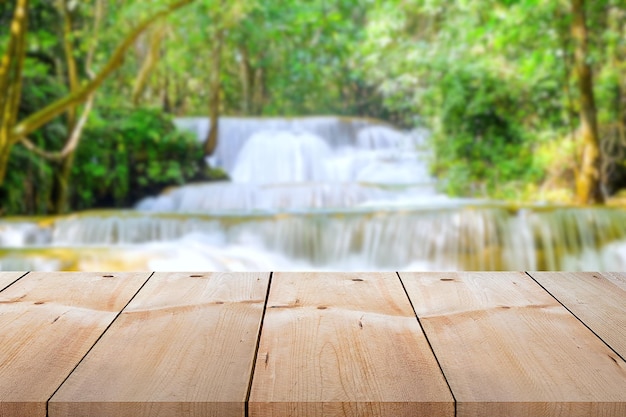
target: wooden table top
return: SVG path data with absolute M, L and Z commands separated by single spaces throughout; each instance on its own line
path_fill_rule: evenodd
M 626 417 L 626 273 L 507 272 L 401 273 L 312 273 L 150 273 L 0 272 L 0 417 L 193 417 L 400 416 Z

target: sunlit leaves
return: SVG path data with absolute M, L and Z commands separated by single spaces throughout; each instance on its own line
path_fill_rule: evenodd
M 384 94 L 387 107 L 406 114 L 408 120 L 414 112 L 424 116 L 433 130 L 439 161 L 437 172 L 453 180 L 448 183 L 462 186 L 473 181 L 490 183 L 510 179 L 513 172 L 505 158 L 526 156 L 539 139 L 569 134 L 572 129 L 572 114 L 578 107 L 571 61 L 572 45 L 570 38 L 570 2 L 563 0 L 491 0 L 479 1 L 461 0 L 452 2 L 443 0 L 396 0 L 377 3 L 369 9 L 366 36 L 355 54 L 361 68 L 360 75 Z M 597 92 L 604 109 L 615 108 L 616 92 L 625 90 L 617 80 L 624 76 L 624 10 L 615 0 L 589 1 L 589 23 L 594 37 L 590 56 L 598 74 Z M 515 139 L 527 151 L 512 151 L 497 146 Z M 617 117 L 614 113 L 600 110 L 602 121 Z

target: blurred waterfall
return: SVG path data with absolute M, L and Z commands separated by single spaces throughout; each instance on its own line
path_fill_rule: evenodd
M 140 202 L 135 210 L 100 212 L 96 211 L 52 218 L 0 220 L 0 269 L 159 270 L 626 270 L 626 211 L 615 208 L 580 208 L 538 205 L 513 208 L 497 202 L 449 198 L 437 192 L 435 180 L 429 176 L 426 131 L 403 132 L 375 120 L 328 117 L 286 119 L 252 119 L 222 118 L 220 128 L 219 145 L 211 163 L 224 168 L 233 181 L 180 186 Z M 205 137 L 209 121 L 201 118 L 177 119 L 179 127 L 195 132 L 199 139 Z
M 280 257 L 283 261 L 273 269 L 411 270 L 623 270 L 626 265 L 626 213 L 618 209 L 526 208 L 512 212 L 504 207 L 450 207 L 394 210 L 355 209 L 310 212 L 206 215 L 174 215 L 167 213 L 84 213 L 58 219 L 37 233 L 20 223 L 0 222 L 0 231 L 20 239 L 1 243 L 14 256 L 34 245 L 56 253 L 61 248 L 106 248 L 120 251 L 140 248 L 145 252 L 165 250 L 153 265 L 176 265 L 186 251 L 206 252 L 224 259 L 224 263 L 214 265 L 218 269 L 225 269 L 226 260 L 236 256 L 245 247 L 247 262 L 252 266 L 263 265 L 268 258 Z M 194 265 L 185 266 L 194 270 Z

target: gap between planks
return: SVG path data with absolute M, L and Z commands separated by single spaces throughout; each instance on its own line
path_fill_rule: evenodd
M 14 284 L 28 274 L 30 272 L 14 271 L 9 272 L 0 272 L 0 293 Z
M 578 273 L 570 272 L 525 272 L 532 279 L 620 358 L 626 362 L 626 317 L 621 310 L 626 303 L 626 273 L 617 275 L 594 272 Z M 594 289 L 598 291 L 598 287 L 604 287 L 603 305 L 593 304 L 594 309 L 588 307 L 598 293 L 591 293 Z M 561 279 L 568 276 L 572 277 L 580 284 L 576 287 L 565 286 Z M 610 320 L 617 320 L 617 325 L 608 330 L 604 326 Z
M 115 317 L 104 330 L 101 334 L 68 374 L 63 381 L 49 397 L 46 402 L 46 417 L 50 416 L 49 415 L 49 411 L 50 401 L 59 390 L 70 377 L 87 356 L 94 348 L 111 327 L 117 320 L 122 313 L 135 298 L 153 276 L 155 272 L 151 272 L 150 274 L 141 286 L 137 290 L 123 307 L 116 315 Z M 108 276 L 108 274 L 114 274 L 109 272 L 105 272 L 103 276 Z
M 421 330 L 425 337 L 429 347 L 433 355 L 443 377 L 447 385 L 454 402 L 454 416 L 457 417 L 457 400 L 450 384 L 439 359 L 437 355 L 434 350 L 428 334 L 427 334 L 417 313 L 413 304 L 413 302 L 407 291 L 406 287 L 399 272 L 396 270 L 396 275 L 400 282 L 413 311 L 418 322 Z
M 269 273 L 172 273 L 156 273 L 103 336 L 101 340 L 50 401 L 51 416 L 95 415 L 102 416 L 160 416 L 195 415 L 218 416 L 245 415 L 245 405 L 259 331 L 268 289 Z M 111 384 L 110 381 L 123 381 L 123 384 Z
M 244 409 L 244 417 L 249 417 L 250 413 L 249 406 L 251 392 L 254 379 L 256 364 L 258 359 L 261 337 L 263 330 L 265 318 L 267 310 L 267 306 L 272 285 L 272 280 L 274 272 L 270 272 L 266 294 L 258 333 L 253 361 L 245 400 Z

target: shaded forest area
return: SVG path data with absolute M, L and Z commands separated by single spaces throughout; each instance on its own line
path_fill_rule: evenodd
M 127 206 L 170 185 L 210 179 L 222 175 L 203 165 L 203 156 L 215 150 L 219 115 L 276 116 L 331 114 L 380 118 L 406 128 L 426 127 L 432 131 L 433 172 L 450 195 L 599 204 L 626 187 L 626 7 L 621 0 L 487 0 L 483 1 L 405 0 L 194 0 L 121 1 L 117 0 L 15 0 L 0 3 L 0 214 L 33 214 L 58 213 L 98 206 Z M 171 116 L 204 115 L 215 121 L 203 144 L 173 128 Z

